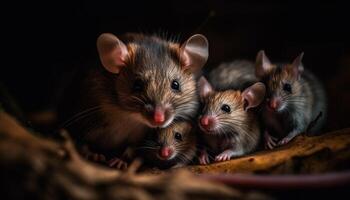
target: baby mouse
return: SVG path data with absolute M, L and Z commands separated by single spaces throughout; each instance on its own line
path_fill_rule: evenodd
M 161 169 L 171 168 L 175 168 L 184 166 L 191 162 L 194 157 L 196 153 L 196 135 L 192 126 L 190 122 L 176 122 L 166 128 L 153 130 L 148 136 L 148 138 L 139 149 L 137 150 L 141 152 L 141 156 L 145 158 L 145 163 L 150 166 L 155 166 Z
M 262 120 L 265 127 L 265 146 L 270 149 L 287 143 L 297 135 L 305 131 L 310 122 L 316 119 L 320 112 L 325 116 L 326 112 L 326 96 L 323 87 L 316 77 L 310 72 L 304 69 L 302 64 L 303 52 L 290 64 L 272 64 L 263 51 L 260 51 L 257 56 L 256 61 L 256 68 L 255 73 L 257 78 L 264 82 L 267 88 L 266 102 L 261 113 Z M 316 123 L 313 132 L 319 131 L 324 121 L 324 117 Z
M 128 34 L 118 37 L 109 33 L 103 33 L 97 40 L 97 47 L 102 67 L 92 67 L 83 69 L 79 72 L 65 95 L 65 99 L 60 110 L 60 119 L 64 122 L 63 127 L 69 130 L 77 144 L 87 144 L 93 152 L 105 155 L 110 166 L 125 166 L 119 163 L 124 162 L 123 158 L 128 156 L 128 147 L 136 146 L 144 137 L 146 132 L 151 128 L 164 128 L 168 126 L 175 120 L 182 119 L 186 120 L 195 117 L 199 104 L 196 86 L 196 76 L 208 59 L 208 40 L 201 34 L 194 35 L 181 44 L 176 41 L 169 41 L 156 36 L 149 36 L 141 34 Z M 91 158 L 104 158 L 99 155 Z
M 203 133 L 202 137 L 204 145 L 208 147 L 207 149 L 201 149 L 200 159 L 199 157 L 200 164 L 207 164 L 210 162 L 209 155 L 212 154 L 217 162 L 229 160 L 233 157 L 244 155 L 256 149 L 258 145 L 260 137 L 260 128 L 257 115 L 253 109 L 260 105 L 264 98 L 265 94 L 265 85 L 259 81 L 242 91 L 236 90 L 215 91 L 207 80 L 203 77 L 201 77 L 198 83 L 200 97 L 203 104 L 202 114 L 199 118 L 199 126 Z

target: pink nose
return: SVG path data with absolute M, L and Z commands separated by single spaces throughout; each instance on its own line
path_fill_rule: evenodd
M 205 129 L 208 130 L 212 129 L 211 128 L 214 124 L 215 123 L 213 118 L 205 115 L 201 117 L 200 122 L 201 126 Z
M 209 124 L 209 117 L 207 116 L 203 116 L 201 119 L 201 125 L 204 126 L 208 126 Z
M 165 159 L 168 159 L 173 154 L 173 150 L 171 148 L 167 147 L 162 147 L 160 150 L 159 154 L 161 155 L 159 156 Z
M 163 108 L 157 106 L 154 111 L 154 117 L 153 115 L 154 121 L 155 123 L 160 124 L 164 122 L 165 120 L 165 112 Z
M 280 106 L 281 102 L 280 98 L 271 98 L 269 101 L 269 108 L 273 110 L 278 110 L 278 109 Z

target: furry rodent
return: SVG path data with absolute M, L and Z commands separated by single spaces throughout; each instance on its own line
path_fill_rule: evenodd
M 224 161 L 229 160 L 233 157 L 244 155 L 252 151 L 258 146 L 261 133 L 257 115 L 254 109 L 260 105 L 264 98 L 265 92 L 265 86 L 260 82 L 254 84 L 243 91 L 235 90 L 215 91 L 207 80 L 203 77 L 201 77 L 198 84 L 200 96 L 203 104 L 203 109 L 198 124 L 203 133 L 201 134 L 204 147 L 201 147 L 201 154 L 199 159 L 201 164 L 207 164 L 210 162 L 209 155 L 215 156 L 214 161 Z
M 196 154 L 196 135 L 195 130 L 193 126 L 190 122 L 186 122 L 176 122 L 172 124 L 166 128 L 153 130 L 149 133 L 147 138 L 144 142 L 142 146 L 138 148 L 140 154 L 144 159 L 146 164 L 150 166 L 154 166 L 160 168 L 160 169 L 180 167 L 191 163 Z
M 116 156 L 123 157 L 123 153 L 127 147 L 137 145 L 150 128 L 160 127 L 165 128 L 175 119 L 189 119 L 195 116 L 198 108 L 198 97 L 196 89 L 196 76 L 208 59 L 208 41 L 203 35 L 194 35 L 187 40 L 182 45 L 175 41 L 168 41 L 155 36 L 148 36 L 141 34 L 126 34 L 119 38 L 110 33 L 104 33 L 97 39 L 97 47 L 100 59 L 103 67 L 93 67 L 82 70 L 68 89 L 63 105 L 59 111 L 60 117 L 63 123 L 63 128 L 67 128 L 77 143 L 86 144 L 95 152 L 102 153 L 111 158 Z
M 312 129 L 311 133 L 318 132 L 323 125 L 327 111 L 326 106 L 326 95 L 321 83 L 319 81 L 310 71 L 305 70 L 302 64 L 303 52 L 291 63 L 285 64 L 272 64 L 263 51 L 260 51 L 257 56 L 256 61 L 256 69 L 255 73 L 257 78 L 261 81 L 265 83 L 267 91 L 266 100 L 261 113 L 261 118 L 265 127 L 266 147 L 271 149 L 276 146 L 286 144 L 297 135 L 303 132 L 305 132 L 309 124 L 316 119 L 319 114 L 322 113 L 322 118 L 316 122 L 316 126 Z

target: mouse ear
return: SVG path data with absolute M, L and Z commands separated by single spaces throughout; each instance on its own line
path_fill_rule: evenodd
M 196 34 L 196 35 L 191 36 L 185 43 L 181 45 L 180 50 L 180 60 L 182 65 L 182 69 L 189 70 L 194 73 L 199 71 L 204 65 L 206 62 L 208 58 L 209 50 L 208 51 L 209 46 L 208 42 L 205 36 L 204 36 L 200 34 Z
M 271 63 L 267 56 L 265 54 L 264 50 L 260 50 L 257 55 L 256 60 L 256 64 L 255 71 L 256 77 L 261 78 L 263 77 L 271 71 L 274 67 Z
M 256 107 L 261 104 L 262 101 L 264 100 L 266 89 L 265 85 L 261 82 L 258 82 L 247 88 L 242 92 L 242 96 L 244 100 L 244 110 L 246 111 L 250 108 Z
M 292 74 L 293 74 L 293 76 L 297 78 L 298 79 L 299 79 L 301 74 L 304 70 L 304 68 L 302 64 L 302 60 L 304 53 L 303 51 L 298 57 L 294 59 L 293 63 L 290 65 Z
M 98 37 L 97 42 L 97 47 L 100 59 L 102 63 L 102 64 L 109 72 L 118 74 L 121 69 L 121 68 L 125 66 L 125 61 L 128 55 L 128 51 L 126 45 L 121 41 L 114 35 L 109 33 L 103 33 Z
M 201 77 L 198 82 L 198 85 L 199 95 L 201 99 L 205 98 L 209 93 L 213 92 L 213 89 L 211 85 L 204 76 L 201 76 Z

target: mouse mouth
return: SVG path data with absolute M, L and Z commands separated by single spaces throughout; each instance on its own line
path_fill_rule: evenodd
M 171 155 L 167 156 L 163 156 L 165 155 L 161 153 L 160 154 L 161 150 L 160 148 L 158 152 L 156 152 L 156 155 L 157 159 L 158 159 L 165 162 L 173 160 L 177 155 L 176 149 L 175 151 L 172 147 L 171 149 L 172 149 Z
M 167 127 L 170 123 L 172 123 L 175 117 L 175 114 L 173 108 L 169 105 L 167 104 L 163 106 L 155 106 L 148 104 L 147 104 L 143 113 L 142 114 L 144 119 L 143 122 L 148 126 L 152 128 L 163 128 Z
M 199 127 L 204 133 L 211 134 L 217 134 L 216 131 L 217 128 L 215 127 L 209 129 L 205 128 L 199 123 Z
M 146 123 L 149 127 L 154 128 L 164 128 L 171 124 L 172 123 L 175 117 L 172 113 L 164 122 L 156 122 L 152 119 L 151 119 L 148 117 L 146 117 Z
M 162 161 L 170 161 L 176 157 L 175 152 L 174 155 L 170 156 L 172 157 L 167 158 L 163 158 L 157 154 L 157 158 Z
M 265 106 L 265 107 L 268 112 L 275 113 L 280 113 L 284 111 L 286 107 L 285 103 L 282 103 L 279 107 L 275 108 L 272 108 L 268 105 Z

